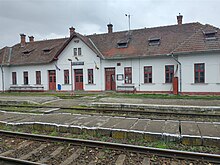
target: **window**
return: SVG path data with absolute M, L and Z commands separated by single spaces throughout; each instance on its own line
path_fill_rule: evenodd
M 64 84 L 69 84 L 69 70 L 64 70 Z
M 152 66 L 145 66 L 144 69 L 144 83 L 152 83 Z
M 23 73 L 24 81 L 24 85 L 28 85 L 28 72 L 26 71 L 24 72 Z
M 117 42 L 117 47 L 120 48 L 124 48 L 128 47 L 129 39 L 123 39 Z
M 124 70 L 125 80 L 125 84 L 131 84 L 132 82 L 132 68 L 130 67 L 125 67 Z
M 79 56 L 82 55 L 81 48 L 78 48 L 78 54 Z
M 204 63 L 200 63 L 198 64 L 194 64 L 195 77 L 194 75 L 195 84 L 196 83 L 204 83 L 205 81 L 205 64 Z
M 217 31 L 203 31 L 203 33 L 205 37 L 206 40 L 216 40 L 217 39 L 216 35 Z
M 41 83 L 41 71 L 36 71 L 36 84 L 40 85 Z
M 94 83 L 93 74 L 93 69 L 88 69 L 88 84 L 93 84 Z
M 16 72 L 12 72 L 12 83 L 13 85 L 17 85 L 17 79 Z
M 81 48 L 75 48 L 73 49 L 74 53 L 74 56 L 78 56 L 76 55 L 81 56 L 82 55 L 82 51 Z
M 172 81 L 174 74 L 174 65 L 166 65 L 165 68 L 165 83 L 172 83 Z
M 150 38 L 149 40 L 148 38 L 149 46 L 161 45 L 160 44 L 160 38 Z
M 77 56 L 77 48 L 74 48 L 74 56 Z

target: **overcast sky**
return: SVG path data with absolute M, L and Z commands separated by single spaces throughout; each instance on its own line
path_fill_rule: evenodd
M 128 19 L 125 15 L 126 13 L 131 15 L 131 29 L 169 25 L 177 24 L 176 17 L 180 12 L 183 16 L 183 23 L 195 22 L 199 22 L 203 24 L 209 24 L 220 27 L 220 12 L 219 8 L 220 4 L 220 0 L 0 0 L 0 48 L 7 46 L 11 46 L 21 41 L 19 34 L 23 33 L 27 36 L 33 35 L 36 40 L 55 38 L 62 38 L 69 35 L 69 27 L 74 26 L 77 32 L 88 35 L 88 34 L 101 33 L 107 32 L 107 25 L 110 21 L 113 25 L 113 31 L 122 31 L 128 29 Z

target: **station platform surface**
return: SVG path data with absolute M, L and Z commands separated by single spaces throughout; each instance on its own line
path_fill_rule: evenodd
M 37 128 L 37 127 L 42 128 L 41 126 L 46 126 L 46 129 L 59 129 L 60 132 L 66 132 L 79 133 L 86 132 L 92 134 L 98 134 L 121 139 L 126 138 L 134 139 L 135 138 L 143 138 L 148 140 L 163 139 L 167 141 L 181 141 L 185 144 L 195 145 L 218 146 L 220 147 L 220 122 L 203 122 L 189 121 L 167 120 L 157 120 L 134 118 L 110 116 L 98 115 L 72 114 L 53 113 L 49 114 L 42 114 L 24 113 L 0 111 L 0 124 L 19 126 L 25 125 Z M 52 106 L 70 107 L 80 105 L 89 105 L 93 104 L 97 106 L 104 105 L 118 106 L 125 105 L 129 107 L 133 106 L 152 107 L 172 108 L 174 109 L 182 108 L 199 111 L 214 111 L 212 110 L 220 111 L 220 100 L 195 100 L 173 99 L 148 99 L 114 98 L 87 96 L 81 98 L 71 99 L 65 99 L 63 100 L 56 97 L 36 97 L 16 96 L 12 97 L 6 96 L 0 96 L 0 102 L 4 103 L 8 101 L 23 102 L 27 102 L 47 105 Z M 50 112 L 50 109 L 47 108 L 41 109 L 38 111 L 46 111 Z
M 220 145 L 220 122 L 205 122 L 185 121 L 163 120 L 156 120 L 133 118 L 120 117 L 106 116 L 93 115 L 71 114 L 35 114 L 8 112 L 0 111 L 0 124 L 3 124 L 15 126 L 29 125 L 32 126 L 39 127 L 39 125 L 59 129 L 60 133 L 63 130 L 71 130 L 75 133 L 80 133 L 84 130 L 109 136 L 120 139 L 127 138 L 134 138 L 142 136 L 143 138 L 151 140 L 155 138 L 160 139 L 165 139 L 169 141 L 175 141 L 180 140 L 187 144 L 196 145 Z

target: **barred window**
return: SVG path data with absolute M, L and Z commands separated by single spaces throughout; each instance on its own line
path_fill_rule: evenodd
M 17 85 L 17 79 L 16 72 L 12 72 L 12 83 L 13 85 Z
M 24 85 L 28 85 L 29 84 L 28 79 L 28 72 L 26 70 L 24 73 L 23 71 L 24 84 Z
M 64 84 L 69 84 L 69 70 L 64 70 Z
M 144 83 L 152 83 L 152 66 L 145 66 L 144 69 Z
M 124 70 L 125 80 L 125 84 L 131 84 L 132 82 L 132 67 L 125 67 Z
M 93 69 L 88 69 L 88 84 L 93 84 L 94 82 L 93 73 Z
M 199 64 L 194 64 L 194 73 L 195 71 L 194 75 L 196 75 L 194 77 L 195 83 L 204 83 L 205 81 L 205 64 L 203 63 L 197 63 Z
M 172 80 L 174 76 L 174 65 L 166 65 L 165 68 L 165 83 L 172 83 Z
M 36 84 L 40 85 L 41 83 L 41 71 L 36 71 Z

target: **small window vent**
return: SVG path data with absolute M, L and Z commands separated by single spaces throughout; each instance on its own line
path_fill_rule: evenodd
M 129 39 L 123 39 L 117 42 L 117 47 L 120 48 L 127 48 L 128 47 Z
M 203 31 L 204 36 L 206 40 L 216 40 L 217 38 L 216 33 L 218 32 L 216 31 Z
M 148 45 L 151 46 L 155 46 L 160 45 L 160 38 L 151 38 L 149 39 L 148 40 Z
M 28 55 L 35 49 L 31 50 L 27 49 L 23 51 L 22 50 L 23 55 Z
M 44 47 L 43 52 L 46 54 L 50 53 L 51 49 L 52 48 L 45 48 Z

